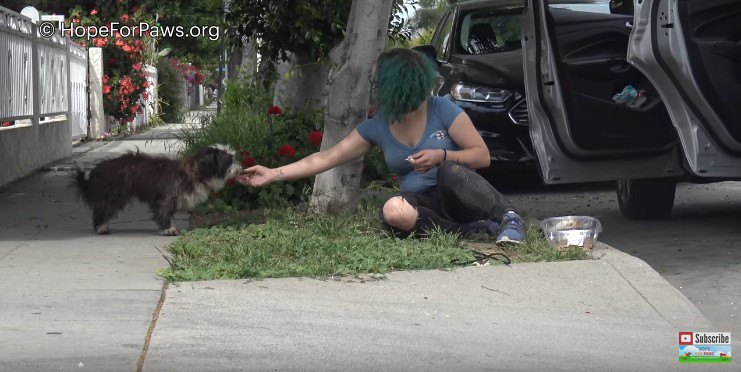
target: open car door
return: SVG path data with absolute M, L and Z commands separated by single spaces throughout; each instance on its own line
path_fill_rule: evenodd
M 673 122 L 677 129 L 691 172 L 700 177 L 741 178 L 741 0 L 645 0 L 636 2 L 635 11 L 636 20 L 628 55 L 628 60 L 651 80 L 666 104 Z
M 530 131 L 544 181 L 549 184 L 628 179 L 643 179 L 679 176 L 683 174 L 677 136 L 666 108 L 656 90 L 645 76 L 627 62 L 627 52 L 633 20 L 632 16 L 595 13 L 551 8 L 547 0 L 526 0 L 522 31 L 526 95 L 530 114 Z M 629 85 L 644 91 L 645 101 L 639 106 L 632 107 L 613 102 L 612 97 Z

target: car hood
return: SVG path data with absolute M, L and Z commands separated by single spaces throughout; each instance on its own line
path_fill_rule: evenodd
M 524 82 L 522 52 L 520 49 L 513 51 L 483 55 L 451 55 L 450 62 L 454 68 L 459 70 L 460 75 L 462 82 L 480 84 L 491 86 L 512 88 L 522 90 L 524 89 Z

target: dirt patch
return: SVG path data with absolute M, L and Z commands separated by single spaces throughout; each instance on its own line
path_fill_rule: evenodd
M 211 212 L 203 214 L 204 213 L 189 213 L 188 228 L 190 230 L 200 228 L 207 228 L 222 224 L 233 223 L 236 221 L 247 220 L 253 213 L 247 209 L 242 211 L 230 212 Z

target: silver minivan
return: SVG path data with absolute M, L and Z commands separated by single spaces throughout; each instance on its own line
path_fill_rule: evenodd
M 525 0 L 522 34 L 525 88 L 530 116 L 530 132 L 543 180 L 549 184 L 615 180 L 621 212 L 630 219 L 659 218 L 669 215 L 673 207 L 676 183 L 686 181 L 702 183 L 741 179 L 741 18 L 741 0 L 635 0 L 633 14 L 608 14 L 550 8 L 547 0 Z

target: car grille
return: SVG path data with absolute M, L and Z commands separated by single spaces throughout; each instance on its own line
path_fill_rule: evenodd
M 525 99 L 524 99 L 518 103 L 510 110 L 509 115 L 510 119 L 516 124 L 523 125 L 529 125 L 529 118 L 528 114 L 527 103 Z

